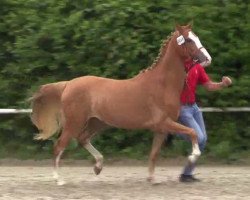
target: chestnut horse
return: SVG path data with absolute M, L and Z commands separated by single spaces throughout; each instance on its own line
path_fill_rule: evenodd
M 131 79 L 121 80 L 117 80 L 92 76 L 85 76 L 76 78 L 72 80 L 43 85 L 32 97 L 32 114 L 31 119 L 40 132 L 35 138 L 43 140 L 47 139 L 60 130 L 61 132 L 60 136 L 54 148 L 54 177 L 59 185 L 64 184 L 63 180 L 59 178 L 58 172 L 60 158 L 64 150 L 72 138 L 76 138 L 83 147 L 92 154 L 96 161 L 94 168 L 95 173 L 98 174 L 102 171 L 103 159 L 103 155 L 91 145 L 90 141 L 92 137 L 102 130 L 108 127 L 116 127 L 126 129 L 150 129 L 154 134 L 152 148 L 149 159 L 149 175 L 148 180 L 153 182 L 154 178 L 155 161 L 165 137 L 169 132 L 174 133 L 182 133 L 190 136 L 193 146 L 191 155 L 189 157 L 189 162 L 195 162 L 200 154 L 195 131 L 176 122 L 178 118 L 180 106 L 180 95 L 183 88 L 186 75 L 183 62 L 187 59 L 193 59 L 202 62 L 207 59 L 206 57 L 207 51 L 201 44 L 198 37 L 191 31 L 191 25 L 181 26 L 176 24 L 176 30 L 163 43 L 158 56 L 152 65 Z

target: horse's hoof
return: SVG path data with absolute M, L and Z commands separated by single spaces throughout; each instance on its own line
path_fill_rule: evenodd
M 153 177 L 149 176 L 151 177 L 147 177 L 147 181 L 150 182 L 152 181 Z
M 57 172 L 53 172 L 53 177 L 56 181 L 59 177 L 59 176 Z
M 102 167 L 95 166 L 94 169 L 95 174 L 98 175 L 99 175 L 102 170 Z
M 147 179 L 147 181 L 151 183 L 155 182 L 155 178 L 151 176 L 150 175 Z
M 159 181 L 158 183 L 154 177 L 148 177 L 147 180 L 149 182 L 153 185 L 157 185 L 161 183 Z

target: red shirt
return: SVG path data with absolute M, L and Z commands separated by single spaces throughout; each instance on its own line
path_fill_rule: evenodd
M 201 85 L 206 83 L 211 80 L 210 79 L 208 75 L 206 73 L 203 67 L 199 64 L 198 63 L 194 64 L 190 61 L 189 62 L 185 62 L 185 67 L 187 72 L 187 76 L 185 82 L 184 88 L 181 94 L 181 103 L 184 104 L 192 104 L 196 102 L 196 91 L 197 85 Z

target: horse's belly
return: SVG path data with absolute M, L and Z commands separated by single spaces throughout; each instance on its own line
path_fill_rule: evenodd
M 125 103 L 109 102 L 111 103 L 107 103 L 100 105 L 95 108 L 97 117 L 111 126 L 128 129 L 139 129 L 150 128 L 161 121 L 166 113 L 160 109 L 154 108 L 154 106 L 141 103 L 142 104 L 130 104 L 129 102 Z
M 95 108 L 95 113 L 96 117 L 97 117 L 111 126 L 122 128 L 131 129 L 135 129 L 146 128 L 147 122 L 148 121 L 149 121 L 151 117 L 149 112 L 148 109 L 140 105 L 136 106 L 135 105 L 115 103 L 113 102 L 106 104 L 100 105 Z

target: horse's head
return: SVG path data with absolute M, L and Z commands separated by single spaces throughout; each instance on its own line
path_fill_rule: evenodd
M 190 58 L 196 62 L 200 63 L 203 67 L 210 65 L 212 60 L 211 57 L 207 51 L 202 45 L 198 37 L 192 32 L 192 28 L 191 24 L 184 26 L 176 25 L 177 36 L 176 40 L 180 50 L 182 51 L 182 55 L 186 58 L 184 59 L 188 59 Z

